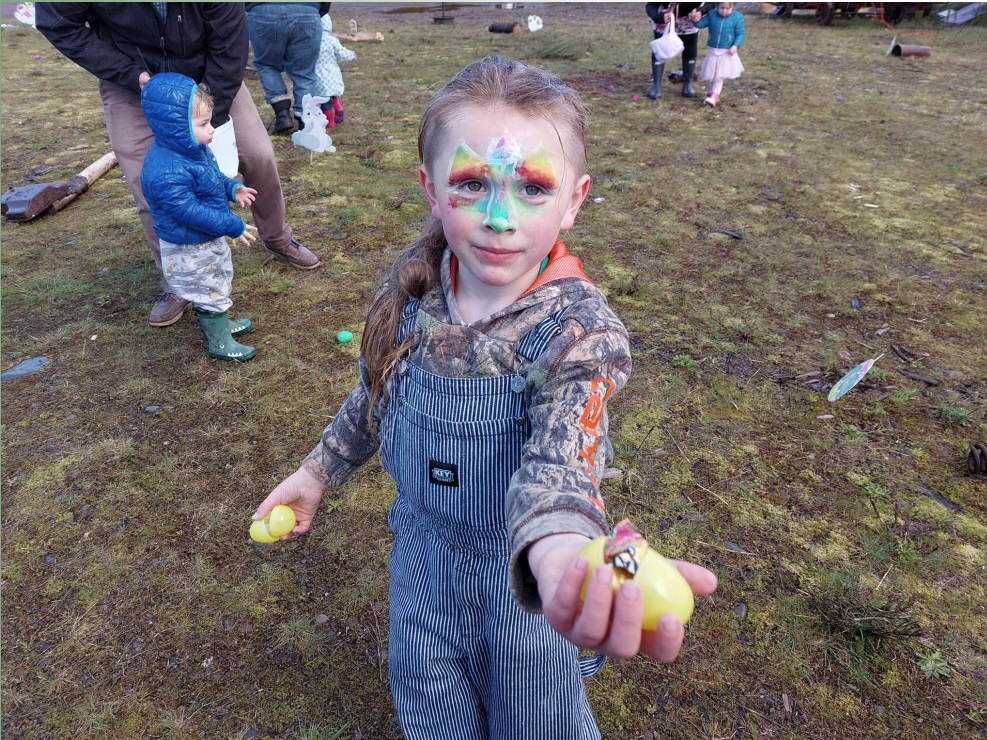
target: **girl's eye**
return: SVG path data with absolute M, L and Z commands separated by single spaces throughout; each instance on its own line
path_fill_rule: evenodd
M 534 197 L 544 194 L 545 190 L 541 186 L 532 184 L 527 184 L 522 188 L 522 192 L 525 196 Z
M 473 180 L 465 183 L 461 186 L 468 191 L 476 193 L 481 192 L 484 188 L 483 183 L 477 180 Z

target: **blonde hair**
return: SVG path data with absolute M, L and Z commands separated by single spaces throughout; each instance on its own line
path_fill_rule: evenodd
M 577 93 L 563 83 L 558 75 L 514 60 L 506 60 L 498 56 L 489 56 L 467 66 L 429 100 L 421 117 L 418 140 L 419 161 L 429 169 L 450 128 L 455 125 L 459 113 L 470 108 L 486 108 L 511 111 L 526 116 L 544 118 L 556 128 L 567 162 L 574 167 L 576 179 L 586 172 L 585 138 L 587 130 L 587 115 Z M 400 251 L 368 314 L 361 349 L 370 379 L 369 397 L 371 422 L 375 404 L 393 367 L 412 341 L 412 336 L 400 345 L 395 342 L 402 309 L 408 298 L 420 298 L 440 283 L 440 270 L 446 243 L 441 222 L 432 217 L 420 237 Z
M 201 84 L 197 84 L 194 91 L 192 101 L 191 110 L 193 114 L 206 110 L 211 111 L 215 108 L 215 102 L 207 85 Z

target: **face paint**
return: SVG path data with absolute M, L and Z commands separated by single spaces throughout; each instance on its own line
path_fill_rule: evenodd
M 505 136 L 491 142 L 485 157 L 481 157 L 464 142 L 459 145 L 450 162 L 447 193 L 450 208 L 471 207 L 484 216 L 483 224 L 499 233 L 517 228 L 519 211 L 536 208 L 542 205 L 528 202 L 523 195 L 534 198 L 543 194 L 553 195 L 558 184 L 550 158 L 544 150 L 537 151 L 527 159 L 523 159 L 517 142 Z M 537 195 L 523 192 L 530 186 L 538 188 Z

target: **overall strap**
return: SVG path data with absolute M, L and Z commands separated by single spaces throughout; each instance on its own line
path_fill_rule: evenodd
M 414 331 L 416 324 L 417 316 L 421 300 L 412 298 L 407 300 L 402 310 L 401 321 L 399 325 L 396 338 L 395 343 L 399 345 Z
M 562 332 L 561 318 L 567 309 L 564 308 L 545 318 L 525 335 L 517 346 L 516 353 L 530 362 L 536 360 L 546 348 L 550 340 Z

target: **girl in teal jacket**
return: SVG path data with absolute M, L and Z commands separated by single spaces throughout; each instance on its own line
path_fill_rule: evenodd
M 719 2 L 715 12 L 711 12 L 694 22 L 695 28 L 709 28 L 708 50 L 701 67 L 700 75 L 708 84 L 708 90 L 703 104 L 714 107 L 718 104 L 724 80 L 737 78 L 745 71 L 737 52 L 744 39 L 744 20 L 742 14 L 734 10 L 732 2 Z

